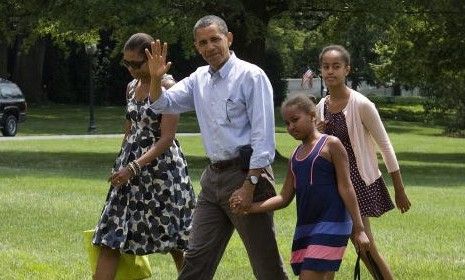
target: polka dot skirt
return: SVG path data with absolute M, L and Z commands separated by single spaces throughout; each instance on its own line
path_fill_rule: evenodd
M 391 199 L 383 178 L 379 177 L 375 182 L 368 186 L 364 182 L 359 173 L 354 153 L 350 141 L 345 117 L 343 113 L 344 112 L 332 113 L 328 110 L 326 102 L 325 104 L 324 111 L 325 120 L 327 121 L 325 132 L 327 134 L 335 136 L 340 139 L 348 154 L 350 169 L 350 177 L 356 193 L 360 210 L 362 217 L 378 217 L 390 210 L 394 209 L 394 205 Z

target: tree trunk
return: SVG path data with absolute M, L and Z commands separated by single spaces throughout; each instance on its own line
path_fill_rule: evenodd
M 236 53 L 238 57 L 245 60 L 258 65 L 263 68 L 265 60 L 265 56 L 266 42 L 265 37 L 269 20 L 269 16 L 266 11 L 266 4 L 264 0 L 259 0 L 251 1 L 243 0 L 242 2 L 244 9 L 241 16 L 228 21 L 230 21 L 231 30 L 235 36 L 234 37 L 233 46 L 232 48 Z M 251 26 L 249 21 L 247 25 L 247 14 L 252 14 L 255 18 L 260 20 L 259 26 Z M 253 37 L 249 35 L 254 34 Z
M 7 65 L 8 67 L 8 46 L 5 44 L 0 42 L 0 78 L 4 78 L 9 79 L 9 75 Z
M 392 90 L 393 94 L 393 96 L 401 96 L 401 85 L 397 83 L 394 83 L 393 86 Z
M 28 102 L 38 103 L 46 101 L 47 98 L 44 92 L 42 82 L 43 68 L 46 46 L 45 40 L 39 40 L 27 50 L 21 50 L 21 43 L 16 44 L 16 52 L 17 50 L 16 61 L 14 67 L 12 80 L 17 83 L 23 92 Z

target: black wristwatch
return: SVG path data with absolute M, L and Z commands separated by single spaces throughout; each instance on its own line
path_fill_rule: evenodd
M 256 186 L 258 184 L 258 180 L 259 180 L 257 176 L 253 175 L 249 175 L 251 176 L 247 176 L 246 179 L 247 180 L 254 186 Z

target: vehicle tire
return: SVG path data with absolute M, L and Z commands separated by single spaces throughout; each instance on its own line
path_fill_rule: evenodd
M 15 136 L 17 132 L 17 126 L 18 122 L 17 118 L 13 115 L 8 115 L 4 120 L 4 122 L 2 130 L 2 134 L 5 136 Z

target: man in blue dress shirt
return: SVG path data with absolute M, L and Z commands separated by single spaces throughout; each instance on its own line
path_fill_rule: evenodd
M 150 97 L 153 111 L 167 113 L 180 113 L 195 110 L 199 124 L 206 153 L 211 162 L 203 172 L 200 182 L 202 188 L 197 201 L 189 243 L 189 248 L 185 255 L 184 265 L 178 279 L 207 280 L 212 279 L 233 231 L 237 230 L 246 248 L 255 277 L 262 280 L 287 279 L 276 241 L 272 213 L 237 215 L 233 213 L 246 211 L 252 201 L 258 179 L 263 174 L 272 174 L 271 167 L 275 154 L 273 90 L 269 80 L 263 70 L 257 66 L 239 59 L 229 48 L 233 40 L 233 36 L 223 19 L 210 15 L 199 19 L 194 27 L 195 47 L 209 65 L 201 67 L 168 90 L 161 90 L 161 76 L 168 71 L 171 63 L 166 63 L 167 43 L 161 45 L 159 41 L 152 43 L 152 52 L 146 51 L 152 78 Z M 244 170 L 239 151 L 240 147 L 250 144 L 253 150 L 250 160 L 249 169 Z M 243 199 L 237 210 L 230 208 L 229 199 L 235 191 Z

